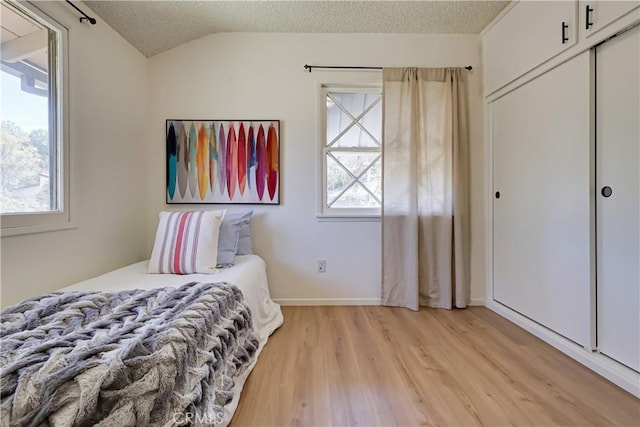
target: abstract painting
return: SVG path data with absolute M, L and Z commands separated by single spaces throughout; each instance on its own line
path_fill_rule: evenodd
M 280 177 L 279 172 L 279 120 L 263 120 L 259 121 L 243 120 L 232 121 L 216 120 L 177 120 L 167 119 L 166 124 L 166 203 L 214 203 L 279 204 Z

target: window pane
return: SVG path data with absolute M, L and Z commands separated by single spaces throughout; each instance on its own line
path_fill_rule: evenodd
M 357 153 L 351 152 L 347 153 L 335 151 L 331 153 L 337 160 L 328 155 L 327 159 L 327 202 L 330 207 L 348 207 L 353 208 L 380 207 L 381 193 L 381 162 L 378 153 Z M 356 183 L 354 176 L 359 178 Z M 346 168 L 352 175 L 347 173 Z M 365 190 L 363 186 L 369 190 Z
M 0 77 L 2 116 L 0 143 L 0 209 L 2 213 L 24 213 L 57 211 L 57 151 L 50 127 L 50 118 L 55 116 L 50 109 L 51 101 L 55 100 L 54 85 L 49 84 L 53 77 L 49 70 L 49 37 L 55 38 L 55 33 L 25 14 L 3 4 L 2 9 L 2 59 Z
M 376 158 L 380 155 L 379 152 L 348 152 L 330 151 L 331 155 L 335 157 L 340 163 L 354 175 L 358 176 L 369 166 L 371 165 Z
M 333 146 L 340 147 L 373 147 L 378 146 L 381 140 L 381 105 L 379 93 L 338 93 L 332 92 L 326 97 L 327 107 L 327 145 L 331 145 L 334 141 L 345 129 L 349 128 Z M 358 118 L 362 113 L 374 103 L 373 107 L 358 121 L 360 125 L 354 123 L 354 118 Z M 345 110 L 351 114 L 353 118 L 348 115 Z
M 382 195 L 381 167 L 382 163 L 380 157 L 365 173 L 359 180 L 364 186 L 376 196 L 379 201 L 381 201 Z M 380 206 L 379 202 L 376 206 Z
M 327 203 L 332 203 L 344 189 L 353 183 L 353 179 L 344 169 L 339 166 L 333 158 L 327 156 L 327 198 L 326 196 Z
M 325 161 L 324 180 L 327 186 L 323 190 L 323 213 L 344 212 L 349 215 L 370 214 L 380 210 L 382 197 L 381 174 L 382 110 L 382 98 L 379 88 L 363 88 L 327 89 L 323 102 L 326 103 L 326 130 L 323 151 Z
M 376 147 L 380 145 L 368 134 L 362 130 L 359 126 L 356 125 L 352 127 L 335 142 L 331 147 Z
M 341 195 L 331 207 L 336 208 L 373 208 L 380 207 L 380 203 L 359 185 L 356 184 L 348 189 L 345 193 Z

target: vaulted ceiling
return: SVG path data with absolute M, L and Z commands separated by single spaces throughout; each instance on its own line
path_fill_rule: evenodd
M 416 1 L 372 0 L 358 1 L 336 0 L 312 1 L 303 0 L 293 1 L 160 1 L 153 0 L 123 1 L 102 1 L 84 0 L 86 4 L 103 20 L 112 27 L 141 52 L 148 57 L 212 33 L 227 32 L 339 33 L 479 33 L 510 1 Z

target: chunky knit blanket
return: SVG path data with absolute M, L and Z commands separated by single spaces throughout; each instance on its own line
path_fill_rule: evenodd
M 0 313 L 0 413 L 3 425 L 130 426 L 214 425 L 222 422 L 224 405 L 231 401 L 234 377 L 244 371 L 254 358 L 258 343 L 253 331 L 251 314 L 239 289 L 229 284 L 190 283 L 181 287 L 115 292 L 58 292 L 25 301 Z

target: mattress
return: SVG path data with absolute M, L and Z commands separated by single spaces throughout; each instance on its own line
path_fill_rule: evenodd
M 243 292 L 247 305 L 251 311 L 255 329 L 260 344 L 253 362 L 243 373 L 240 377 L 236 377 L 233 392 L 234 396 L 231 402 L 225 406 L 223 427 L 229 423 L 237 407 L 242 389 L 247 378 L 254 366 L 268 338 L 283 323 L 283 318 L 280 306 L 271 299 L 268 286 L 265 263 L 258 255 L 241 255 L 236 257 L 236 264 L 232 267 L 220 270 L 214 274 L 195 274 L 185 275 L 163 274 L 147 274 L 148 261 L 144 261 L 121 268 L 91 279 L 60 289 L 60 291 L 117 291 L 129 289 L 148 289 L 171 286 L 176 287 L 193 281 L 202 282 L 227 282 L 235 285 Z

